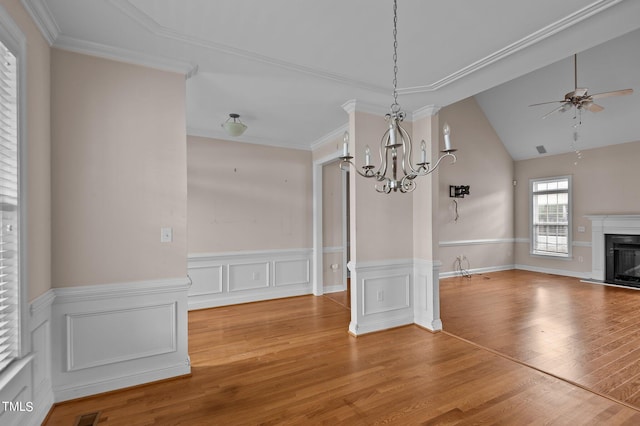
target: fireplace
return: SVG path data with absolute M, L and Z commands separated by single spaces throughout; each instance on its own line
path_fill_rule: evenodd
M 631 235 L 605 234 L 605 254 L 606 258 L 605 271 L 605 281 L 612 284 L 624 285 L 636 287 L 640 287 L 640 235 Z
M 627 215 L 590 215 L 586 216 L 592 223 L 592 238 L 591 242 L 592 254 L 592 269 L 590 282 L 609 283 L 615 285 L 623 285 L 640 290 L 640 271 L 634 268 L 639 265 L 640 255 L 636 238 L 640 237 L 640 214 L 631 214 Z M 630 239 L 617 242 L 620 246 L 616 250 L 605 242 L 607 235 L 628 237 Z M 622 276 L 615 279 L 615 271 L 612 277 L 606 275 L 611 268 L 609 264 L 615 266 L 616 258 L 619 268 L 625 269 L 617 274 Z M 637 245 L 634 251 L 633 245 Z

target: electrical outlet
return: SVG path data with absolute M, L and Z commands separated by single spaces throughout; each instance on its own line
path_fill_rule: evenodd
M 260 275 L 259 272 L 253 272 L 253 273 L 252 277 L 254 281 L 258 281 L 260 279 Z
M 382 301 L 384 300 L 384 291 L 382 290 L 378 290 L 377 293 L 377 301 L 381 302 Z

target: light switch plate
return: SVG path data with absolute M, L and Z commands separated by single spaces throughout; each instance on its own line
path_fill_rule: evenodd
M 162 228 L 161 229 L 161 235 L 160 242 L 164 243 L 171 242 L 172 242 L 172 228 L 170 227 L 164 227 Z

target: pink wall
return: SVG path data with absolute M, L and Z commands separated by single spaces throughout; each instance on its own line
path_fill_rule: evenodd
M 190 254 L 301 248 L 312 248 L 312 193 L 311 152 L 299 150 L 264 146 L 208 138 L 188 136 L 188 250 Z
M 58 287 L 138 281 L 186 276 L 186 222 L 187 192 L 186 169 L 185 81 L 183 75 L 150 69 L 75 53 L 53 49 L 51 74 L 52 152 L 53 286 Z M 160 243 L 160 227 L 173 227 L 173 242 Z
M 27 141 L 27 169 L 28 173 L 27 186 L 27 239 L 28 297 L 30 301 L 47 291 L 51 286 L 51 236 L 50 133 L 50 47 L 18 0 L 0 0 L 0 4 L 6 9 L 27 39 L 27 109 L 26 113 Z
M 469 98 L 442 109 L 439 114 L 440 126 L 447 122 L 451 129 L 452 145 L 459 150 L 456 154 L 458 159 L 455 165 L 442 167 L 439 172 L 440 184 L 440 193 L 438 214 L 440 250 L 440 259 L 443 263 L 442 272 L 455 271 L 455 260 L 457 256 L 465 256 L 468 260 L 468 267 L 472 269 L 508 265 L 512 265 L 514 261 L 513 251 L 514 221 L 514 190 L 512 182 L 514 178 L 513 161 L 474 98 Z M 470 185 L 470 195 L 458 199 L 449 197 L 449 185 Z M 454 200 L 457 201 L 459 218 L 455 221 L 455 207 Z

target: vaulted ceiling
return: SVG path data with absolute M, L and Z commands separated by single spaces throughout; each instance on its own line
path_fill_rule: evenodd
M 307 149 L 342 129 L 348 120 L 342 105 L 353 98 L 370 110 L 385 113 L 392 101 L 393 10 L 391 0 L 217 0 L 21 0 L 54 47 L 180 72 L 187 75 L 187 122 L 189 134 L 227 139 L 220 126 L 231 112 L 239 113 L 249 128 L 239 141 Z M 445 106 L 474 94 L 514 160 L 536 156 L 535 146 L 544 144 L 550 154 L 569 151 L 573 130 L 571 112 L 540 119 L 551 108 L 526 106 L 533 103 L 560 99 L 573 88 L 572 54 L 579 52 L 579 84 L 594 93 L 631 87 L 640 92 L 640 30 L 640 2 L 633 0 L 486 0 L 481 2 L 464 0 L 398 0 L 398 70 L 399 104 L 409 113 L 430 105 Z M 633 120 L 640 107 L 639 93 L 630 96 L 602 99 L 603 112 L 584 114 L 579 139 L 584 148 L 640 139 L 640 120 Z

